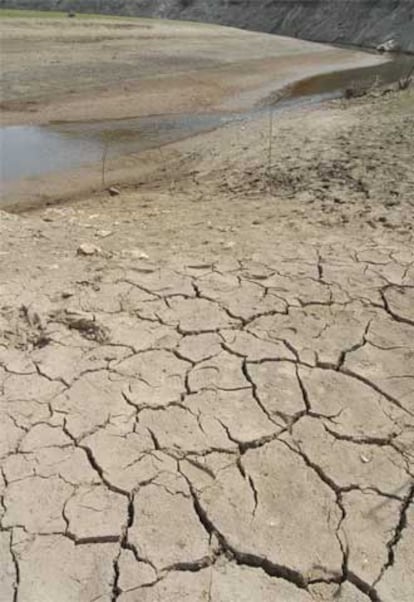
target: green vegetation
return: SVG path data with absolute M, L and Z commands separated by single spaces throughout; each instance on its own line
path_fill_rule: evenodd
M 67 18 L 67 12 L 46 11 L 40 10 L 28 10 L 6 9 L 0 9 L 0 18 L 56 18 Z M 81 19 L 121 19 L 126 20 L 133 19 L 133 17 L 124 17 L 109 15 L 88 14 L 80 13 L 76 13 L 76 18 Z

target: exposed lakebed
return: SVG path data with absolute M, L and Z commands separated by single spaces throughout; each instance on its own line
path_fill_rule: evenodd
M 260 106 L 246 113 L 217 112 L 151 116 L 120 120 L 85 122 L 66 122 L 37 126 L 20 125 L 0 128 L 0 158 L 2 181 L 7 184 L 24 179 L 77 168 L 82 166 L 101 162 L 104 156 L 109 159 L 160 147 L 169 143 L 240 120 L 254 118 L 257 114 L 271 106 L 271 97 Z M 414 66 L 414 57 L 401 56 L 382 64 L 326 73 L 300 80 L 288 88 L 286 96 L 273 107 L 276 112 L 305 104 L 319 102 L 326 99 L 342 97 L 348 88 L 359 88 L 370 85 L 377 81 L 389 83 L 407 75 Z

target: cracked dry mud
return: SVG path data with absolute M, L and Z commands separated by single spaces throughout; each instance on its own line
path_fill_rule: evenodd
M 3 291 L 4 326 L 1 350 L 1 537 L 1 600 L 25 602 L 55 601 L 252 601 L 309 602 L 316 600 L 407 602 L 413 599 L 414 400 L 413 395 L 414 321 L 414 257 L 389 246 L 378 253 L 369 240 L 357 255 L 329 245 L 304 245 L 300 250 L 287 248 L 265 262 L 223 259 L 214 264 L 153 267 L 123 259 L 100 276 L 93 289 L 81 283 L 73 294 L 60 294 L 59 281 L 38 304 L 13 309 L 14 288 Z
M 295 114 L 278 121 L 278 165 L 286 170 L 288 153 L 302 166 L 300 182 L 313 174 L 312 207 L 296 198 L 299 192 L 279 186 L 274 194 L 252 189 L 244 146 L 248 136 L 257 136 L 258 127 L 212 133 L 193 143 L 217 142 L 240 162 L 235 192 L 222 185 L 233 173 L 226 163 L 193 188 L 183 181 L 174 193 L 145 188 L 122 192 L 116 202 L 103 195 L 63 207 L 48 208 L 18 216 L 0 212 L 2 275 L 0 308 L 0 600 L 10 602 L 413 602 L 414 593 L 414 250 L 412 230 L 412 105 L 408 96 L 402 118 L 395 98 Z M 363 172 L 364 188 L 356 190 L 346 178 L 339 192 L 325 187 L 314 164 L 337 151 L 338 135 L 354 174 L 367 164 L 366 153 L 382 167 Z M 85 258 L 75 253 L 80 243 L 93 239 L 93 229 L 114 232 L 99 243 L 103 252 Z M 226 249 L 221 242 L 230 233 L 236 245 Z M 150 255 L 143 259 L 137 244 Z M 300 148 L 308 154 L 300 164 Z

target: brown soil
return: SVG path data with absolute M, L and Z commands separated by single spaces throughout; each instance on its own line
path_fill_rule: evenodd
M 413 514 L 414 200 L 414 89 L 287 112 L 237 123 L 109 166 L 108 183 L 119 185 L 117 196 L 101 190 L 68 202 L 14 214 L 0 211 L 0 392 L 0 555 L 4 569 L 0 583 L 0 598 L 35 602 L 49 598 L 63 602 L 98 599 L 125 602 L 183 601 L 322 602 L 408 601 L 413 599 Z M 135 172 L 135 184 L 123 185 L 122 169 Z
M 265 117 L 227 126 L 218 130 L 133 157 L 118 160 L 126 175 L 136 171 L 137 183 L 122 186 L 122 172 L 115 163 L 108 168 L 107 183 L 120 187 L 121 195 L 113 197 L 99 190 L 85 197 L 82 193 L 68 205 L 36 209 L 27 216 L 50 218 L 59 232 L 59 246 L 73 248 L 80 240 L 93 239 L 95 230 L 111 230 L 114 234 L 101 244 L 109 253 L 117 253 L 130 246 L 142 248 L 152 257 L 164 258 L 172 253 L 216 256 L 231 242 L 231 253 L 250 254 L 273 246 L 275 239 L 293 236 L 299 240 L 309 237 L 355 234 L 412 236 L 414 175 L 412 163 L 414 123 L 413 112 L 413 89 L 379 98 L 368 97 L 353 101 L 333 101 L 318 108 L 297 110 L 275 117 L 269 165 L 269 117 Z
M 286 38 L 207 25 L 143 20 L 129 20 L 9 19 L 2 19 L 2 119 L 4 124 L 45 123 L 52 121 L 111 119 L 152 114 L 247 108 L 290 81 L 325 70 L 377 63 L 380 59 L 376 57 Z

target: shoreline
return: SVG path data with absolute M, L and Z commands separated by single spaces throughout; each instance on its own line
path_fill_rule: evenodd
M 2 209 L 20 212 L 44 205 L 57 204 L 70 201 L 103 189 L 99 181 L 100 161 L 74 169 L 51 172 L 43 176 L 14 180 L 4 186 L 2 196 Z M 140 150 L 117 156 L 111 160 L 106 186 L 129 186 L 141 181 L 161 177 L 164 170 L 173 169 L 174 160 L 168 159 L 166 164 L 165 154 L 176 156 L 185 156 L 187 144 L 191 138 L 203 136 L 207 133 L 226 126 L 219 125 L 213 127 L 180 135 L 171 142 L 157 144 L 147 150 Z M 332 57 L 328 57 L 331 64 L 322 70 L 320 65 L 302 73 L 302 77 L 280 82 L 275 91 L 275 81 L 269 86 L 254 91 L 255 99 L 250 91 L 240 93 L 238 98 L 239 106 L 233 101 L 227 102 L 227 106 L 210 107 L 211 114 L 218 109 L 224 114 L 232 115 L 243 106 L 251 108 L 245 112 L 246 119 L 260 119 L 260 111 L 265 110 L 264 104 L 269 105 L 291 90 L 324 75 L 346 73 L 350 70 L 348 62 L 352 62 L 352 71 L 378 65 L 384 65 L 388 62 L 382 57 L 374 57 L 370 55 L 358 56 L 358 67 L 354 56 L 347 56 L 345 62 L 332 66 Z M 113 122 L 119 122 L 129 119 L 118 112 Z M 313 103 L 306 99 L 302 102 L 298 97 L 299 106 L 303 108 Z M 300 107 L 280 107 L 281 112 L 295 110 Z M 92 123 L 103 121 L 95 112 Z M 71 122 L 59 120 L 59 125 L 65 125 Z M 177 111 L 174 115 L 181 116 L 183 111 Z M 82 121 L 77 120 L 76 124 L 82 125 Z M 150 113 L 156 118 L 158 113 Z M 161 119 L 166 114 L 160 114 Z M 193 111 L 197 108 L 192 106 Z
M 334 72 L 345 72 L 352 69 L 374 67 L 391 61 L 386 57 L 360 52 L 348 54 L 345 50 L 334 50 L 328 45 L 321 51 L 321 55 L 303 55 L 253 60 L 234 65 L 200 71 L 154 76 L 123 83 L 128 88 L 120 94 L 97 88 L 90 90 L 84 95 L 74 95 L 70 99 L 53 98 L 42 100 L 24 100 L 17 99 L 2 102 L 2 126 L 25 125 L 47 125 L 54 122 L 65 123 L 116 120 L 162 115 L 223 111 L 234 112 L 249 110 L 272 93 L 278 93 L 306 79 Z M 196 92 L 188 103 L 184 97 L 195 86 L 200 88 L 207 87 L 208 92 L 205 98 L 200 100 Z M 223 77 L 229 80 L 225 85 L 225 92 L 211 94 L 210 92 Z M 279 70 L 277 78 L 269 78 L 269 73 L 272 69 Z M 130 107 L 131 103 L 136 104 L 133 111 Z M 159 95 L 154 106 L 153 99 Z

